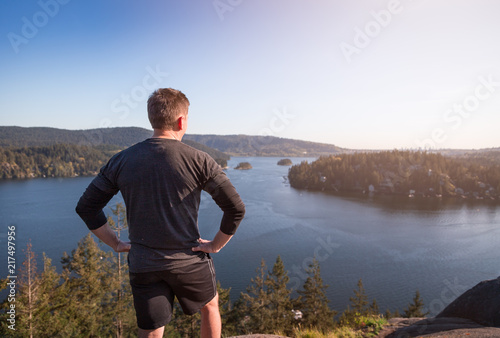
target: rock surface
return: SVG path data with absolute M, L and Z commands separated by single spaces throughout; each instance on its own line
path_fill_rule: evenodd
M 466 318 L 484 326 L 500 327 L 500 277 L 493 280 L 483 281 L 464 293 L 449 305 L 440 313 L 435 318 L 448 317 Z
M 440 318 L 394 318 L 389 320 L 389 324 L 381 331 L 378 337 L 385 338 L 427 337 L 445 337 L 449 338 L 456 337 L 500 337 L 500 328 L 485 327 L 467 319 L 459 318 L 450 318 L 442 317 Z

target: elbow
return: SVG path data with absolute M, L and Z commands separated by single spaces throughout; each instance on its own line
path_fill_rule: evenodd
M 242 218 L 243 219 L 246 212 L 245 204 L 242 202 L 236 206 L 235 209 L 235 213 L 241 221 Z
M 76 205 L 75 210 L 75 212 L 81 217 L 84 212 L 83 209 L 84 209 L 81 204 L 80 202 Z

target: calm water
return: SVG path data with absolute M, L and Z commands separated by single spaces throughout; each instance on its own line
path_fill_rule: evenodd
M 276 165 L 278 158 L 239 158 L 229 160 L 230 168 L 242 161 L 249 161 L 254 169 L 247 171 L 228 169 L 227 173 L 247 205 L 247 214 L 236 235 L 224 250 L 214 256 L 218 277 L 224 287 L 231 287 L 233 300 L 247 287 L 263 257 L 270 270 L 278 254 L 282 257 L 291 278 L 290 287 L 301 286 L 305 278 L 304 269 L 315 255 L 320 260 L 323 280 L 329 285 L 328 296 L 334 309 L 342 311 L 348 303 L 357 282 L 361 278 L 370 299 L 377 298 L 381 311 L 398 309 L 402 312 L 418 288 L 432 315 L 436 314 L 459 294 L 482 280 L 495 278 L 500 275 L 500 207 L 486 203 L 469 203 L 453 200 L 391 198 L 371 198 L 360 196 L 337 196 L 293 190 L 283 179 L 289 168 Z M 45 252 L 59 268 L 63 252 L 70 252 L 88 231 L 83 223 L 74 212 L 76 202 L 92 178 L 69 178 L 0 182 L 0 242 L 5 249 L 7 226 L 14 224 L 17 228 L 17 263 L 23 259 L 22 249 L 30 238 L 36 253 Z M 203 195 L 200 210 L 199 226 L 204 238 L 212 238 L 218 229 L 221 213 L 208 195 Z M 0 267 L 1 278 L 7 275 L 7 260 Z M 291 159 L 298 164 L 303 159 Z M 118 196 L 112 202 L 120 201 Z

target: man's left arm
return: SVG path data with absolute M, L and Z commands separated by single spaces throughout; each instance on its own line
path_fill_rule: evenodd
M 223 211 L 223 215 L 219 230 L 212 241 L 201 239 L 198 240 L 199 246 L 191 248 L 194 251 L 202 251 L 210 253 L 215 253 L 220 251 L 229 241 L 235 233 L 245 214 L 245 206 L 235 188 L 225 174 L 222 173 L 209 181 L 205 187 L 204 190 L 208 192 L 219 207 Z

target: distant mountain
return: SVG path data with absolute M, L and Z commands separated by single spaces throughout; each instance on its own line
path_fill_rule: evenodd
M 330 155 L 336 153 L 348 151 L 332 144 L 328 144 L 267 136 L 230 135 L 196 135 L 186 134 L 183 139 L 193 140 L 224 152 L 233 156 L 273 156 L 277 157 L 288 156 L 311 156 L 315 157 L 323 155 Z
M 62 144 L 86 146 L 94 147 L 104 145 L 110 145 L 125 148 L 142 141 L 152 136 L 152 130 L 135 127 L 113 128 L 106 128 L 83 130 L 71 130 L 43 127 L 10 127 L 0 126 L 0 147 L 28 147 L 51 146 L 57 144 Z M 191 140 L 183 140 L 184 143 L 207 153 L 217 160 L 229 160 L 230 156 L 222 152 Z
M 0 146 L 5 147 L 45 146 L 57 144 L 72 144 L 90 146 L 105 145 L 115 145 L 121 147 L 127 147 L 152 136 L 152 131 L 146 129 L 134 127 L 120 128 L 106 128 L 83 130 L 71 130 L 43 127 L 30 127 L 0 126 Z
M 314 156 L 327 155 L 347 151 L 334 145 L 267 136 L 225 135 L 208 135 L 186 134 L 183 139 L 184 143 L 206 152 L 215 158 L 228 158 L 225 154 L 214 152 L 215 150 L 234 156 Z M 43 127 L 26 127 L 0 126 L 0 146 L 5 147 L 46 146 L 57 144 L 72 144 L 88 146 L 107 145 L 113 145 L 121 147 L 127 147 L 152 136 L 152 131 L 142 128 L 134 127 L 106 128 L 83 130 L 71 130 Z

